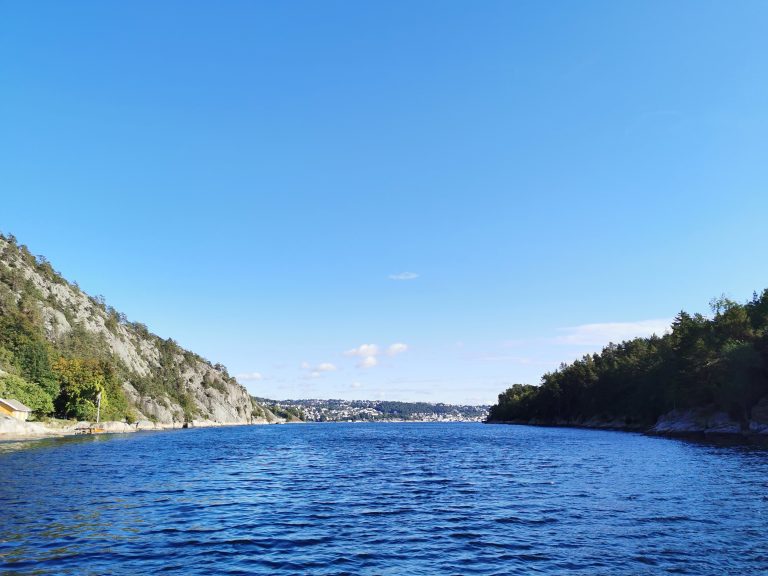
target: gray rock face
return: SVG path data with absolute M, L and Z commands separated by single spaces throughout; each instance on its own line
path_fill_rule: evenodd
M 689 410 L 674 410 L 661 416 L 650 432 L 660 434 L 694 434 L 717 435 L 738 435 L 745 432 L 741 423 L 733 419 L 725 412 L 704 408 Z
M 251 424 L 252 416 L 251 399 L 245 388 L 230 378 L 222 365 L 213 366 L 201 358 L 174 345 L 173 349 L 178 351 L 171 360 L 170 376 L 180 393 L 172 397 L 167 393 L 142 394 L 136 389 L 139 379 L 150 376 L 160 368 L 163 340 L 147 331 L 142 325 L 127 323 L 98 299 L 89 297 L 77 287 L 62 280 L 52 278 L 26 262 L 11 250 L 6 250 L 9 242 L 0 236 L 0 253 L 3 263 L 19 271 L 38 293 L 37 302 L 45 331 L 49 340 L 55 342 L 64 337 L 77 327 L 101 339 L 109 350 L 137 378 L 128 378 L 123 385 L 128 400 L 136 409 L 138 418 L 168 425 L 180 424 L 189 419 L 177 398 L 181 395 L 191 400 L 194 417 L 220 424 Z M 23 293 L 21 286 L 16 295 L 19 300 Z M 166 356 L 166 375 L 168 371 L 168 360 Z
M 706 434 L 739 434 L 743 431 L 740 423 L 734 420 L 727 414 L 723 412 L 717 412 L 710 417 L 707 423 Z
M 750 419 L 749 428 L 752 433 L 759 434 L 768 435 L 768 397 L 764 397 L 753 408 L 750 415 Z
M 612 419 L 601 419 L 596 417 L 590 419 L 583 423 L 583 426 L 590 428 L 603 429 L 623 429 L 627 427 L 625 420 L 616 418 Z
M 139 420 L 134 425 L 136 430 L 155 430 L 156 426 L 154 422 L 146 420 Z
M 706 428 L 706 418 L 705 418 L 693 411 L 686 411 L 674 410 L 666 414 L 662 415 L 652 429 L 652 432 L 665 434 L 684 433 L 703 433 Z
M 26 437 L 43 436 L 50 435 L 50 431 L 41 424 L 32 422 L 20 421 L 15 418 L 0 416 L 0 437 L 15 437 L 13 436 Z
M 102 422 L 96 426 L 100 427 L 104 432 L 113 433 L 125 433 L 134 431 L 133 427 L 129 424 L 124 422 L 106 421 L 108 422 Z

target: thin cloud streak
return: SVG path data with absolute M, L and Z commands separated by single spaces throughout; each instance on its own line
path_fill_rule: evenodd
M 389 280 L 402 281 L 408 281 L 417 279 L 420 275 L 418 273 L 410 272 L 403 272 L 389 275 Z
M 604 346 L 611 342 L 616 343 L 638 337 L 648 337 L 654 334 L 661 336 L 670 329 L 672 319 L 652 319 L 632 322 L 593 323 L 558 329 L 565 334 L 555 338 L 554 342 L 559 344 L 589 346 Z

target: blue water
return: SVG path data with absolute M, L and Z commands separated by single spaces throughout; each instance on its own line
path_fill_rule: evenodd
M 613 432 L 473 424 L 310 424 L 178 431 L 0 445 L 0 572 L 11 574 L 399 574 L 768 574 L 768 452 L 755 448 L 713 446 Z

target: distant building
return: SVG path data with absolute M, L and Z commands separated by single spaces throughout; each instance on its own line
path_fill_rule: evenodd
M 17 400 L 11 399 L 0 399 L 0 414 L 4 414 L 22 421 L 28 420 L 27 419 L 32 410 Z

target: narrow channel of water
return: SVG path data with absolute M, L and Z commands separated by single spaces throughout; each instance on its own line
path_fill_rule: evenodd
M 713 446 L 618 432 L 471 424 L 312 424 L 192 430 L 0 445 L 0 571 L 12 574 L 279 574 L 660 574 L 768 574 L 768 452 L 761 448 Z

